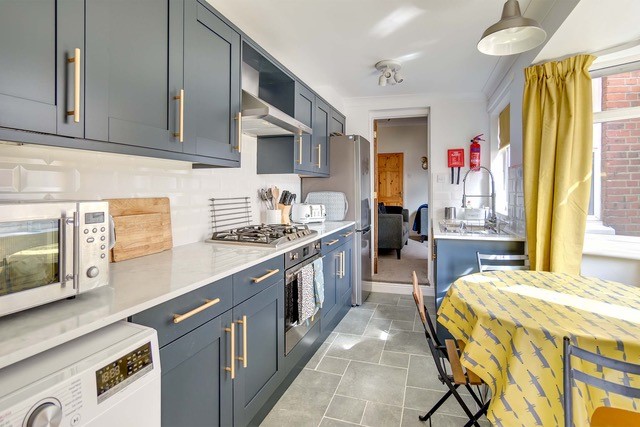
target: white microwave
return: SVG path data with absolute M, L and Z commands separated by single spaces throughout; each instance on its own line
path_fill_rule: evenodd
M 109 244 L 110 228 L 108 202 L 100 201 L 1 201 L 0 206 L 0 317 L 5 315 L 76 295 L 109 284 Z

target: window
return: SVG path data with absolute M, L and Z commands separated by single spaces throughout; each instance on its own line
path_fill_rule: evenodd
M 507 216 L 510 213 L 508 208 L 510 153 L 510 104 L 508 104 L 501 111 L 497 118 L 497 131 L 498 139 L 496 144 L 498 148 L 493 157 L 491 164 L 491 169 L 494 176 L 496 197 L 496 212 Z
M 587 232 L 640 237 L 640 62 L 609 70 L 592 71 L 594 112 L 593 143 L 593 170 L 589 211 L 589 221 Z

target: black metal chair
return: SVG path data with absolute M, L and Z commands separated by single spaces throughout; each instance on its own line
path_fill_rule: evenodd
M 564 371 L 563 375 L 564 395 L 565 427 L 573 427 L 573 403 L 572 392 L 573 384 L 577 381 L 616 394 L 640 400 L 640 389 L 593 376 L 572 367 L 571 358 L 574 357 L 594 364 L 598 366 L 618 371 L 622 374 L 640 375 L 640 365 L 635 364 L 611 358 L 582 349 L 572 344 L 568 337 L 564 337 L 564 350 L 563 359 Z M 613 407 L 607 407 L 603 406 L 595 409 L 590 421 L 591 427 L 618 426 L 640 426 L 640 413 Z
M 491 271 L 530 270 L 530 264 L 528 255 L 513 255 L 491 254 L 481 254 L 480 252 L 476 252 L 477 257 L 478 269 L 480 272 Z
M 424 303 L 424 296 L 418 284 L 417 274 L 413 271 L 413 296 L 424 330 L 426 339 L 437 369 L 439 380 L 449 388 L 445 395 L 424 415 L 419 417 L 420 421 L 429 420 L 431 426 L 431 417 L 452 394 L 458 402 L 469 419 L 465 427 L 475 426 L 479 427 L 478 421 L 486 412 L 490 401 L 483 402 L 473 390 L 471 385 L 480 386 L 485 383 L 474 373 L 470 370 L 465 370 L 460 363 L 460 354 L 464 349 L 464 342 L 458 340 L 457 344 L 453 339 L 445 340 L 445 345 L 441 344 L 436 334 L 435 328 Z M 464 386 L 480 408 L 477 412 L 473 413 L 461 396 L 458 390 L 459 386 Z M 447 369 L 447 361 L 451 368 L 451 375 Z

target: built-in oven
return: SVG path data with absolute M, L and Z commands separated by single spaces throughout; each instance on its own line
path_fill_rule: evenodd
M 320 257 L 320 241 L 316 240 L 305 245 L 291 250 L 285 254 L 285 355 L 289 353 L 304 337 L 320 319 L 321 315 L 320 309 L 317 310 L 314 315 L 306 319 L 301 319 L 300 312 L 300 301 L 301 277 L 299 273 Z
M 0 202 L 0 316 L 68 297 L 105 285 L 109 283 L 109 266 L 108 251 L 110 231 L 108 209 L 108 202 L 96 201 L 82 202 L 49 201 L 29 202 Z

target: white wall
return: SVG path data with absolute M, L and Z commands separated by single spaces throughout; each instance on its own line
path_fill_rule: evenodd
M 378 127 L 378 153 L 403 153 L 404 162 L 403 167 L 403 206 L 410 212 L 410 227 L 412 227 L 417 210 L 419 206 L 428 202 L 429 171 L 422 169 L 421 158 L 428 155 L 427 134 L 427 122 L 426 117 L 422 119 L 413 119 L 409 122 L 402 120 L 380 121 Z
M 171 204 L 173 239 L 175 246 L 204 240 L 211 232 L 209 199 L 213 197 L 226 197 L 249 196 L 252 202 L 253 223 L 260 223 L 262 206 L 257 195 L 257 189 L 270 184 L 300 194 L 300 178 L 296 175 L 256 175 L 257 143 L 256 138 L 244 136 L 243 141 L 242 164 L 240 168 L 192 170 L 190 163 L 177 161 L 27 145 L 22 146 L 0 145 L 0 199 L 95 199 L 135 197 L 169 197 Z

